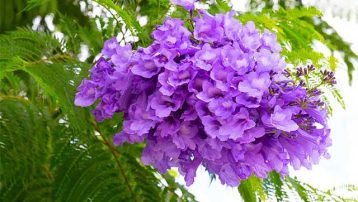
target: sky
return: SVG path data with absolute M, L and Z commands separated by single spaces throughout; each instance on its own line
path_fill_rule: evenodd
M 353 73 L 353 84 L 349 87 L 347 73 L 344 65 L 341 63 L 337 69 L 336 76 L 338 82 L 337 86 L 344 98 L 346 105 L 345 111 L 337 102 L 330 101 L 333 107 L 333 116 L 328 120 L 331 128 L 331 136 L 333 144 L 328 150 L 331 156 L 331 159 L 322 159 L 320 163 L 316 165 L 310 170 L 303 168 L 298 171 L 291 170 L 291 176 L 297 176 L 300 180 L 323 190 L 348 184 L 353 184 L 358 185 L 358 157 L 357 159 L 358 150 L 358 70 Z M 199 168 L 194 184 L 189 187 L 189 191 L 193 193 L 199 202 L 214 202 L 221 201 L 225 202 L 240 201 L 240 197 L 237 189 L 222 185 L 219 180 L 214 181 L 210 184 L 210 178 L 203 168 Z M 358 8 L 358 0 L 349 0 L 345 1 L 335 0 L 327 0 L 325 1 L 318 1 L 319 7 L 322 6 L 322 2 L 329 3 L 329 7 L 333 10 L 329 10 L 324 13 L 324 19 L 329 22 L 346 41 L 351 43 L 354 51 L 358 54 L 358 19 L 348 20 L 345 18 L 332 17 L 332 13 L 337 17 L 337 11 L 341 8 Z M 244 4 L 244 0 L 233 2 L 236 8 L 241 8 Z M 323 53 L 328 53 L 324 48 L 318 47 Z M 358 67 L 358 63 L 354 64 Z

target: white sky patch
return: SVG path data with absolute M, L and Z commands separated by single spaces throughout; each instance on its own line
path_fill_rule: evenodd
M 79 60 L 83 62 L 88 58 L 90 54 L 89 55 L 89 50 L 88 45 L 84 44 L 81 44 L 80 47 L 80 54 L 78 56 Z
M 337 187 L 346 184 L 358 184 L 358 136 L 357 132 L 358 122 L 358 69 L 353 74 L 353 85 L 349 87 L 346 67 L 342 66 L 337 68 L 336 77 L 338 82 L 337 86 L 343 96 L 346 106 L 346 110 L 342 109 L 338 103 L 331 99 L 331 103 L 333 108 L 333 116 L 329 119 L 329 124 L 331 128 L 331 136 L 333 145 L 328 149 L 331 156 L 329 160 L 322 159 L 319 165 L 313 166 L 312 170 L 307 170 L 303 169 L 294 173 L 297 176 L 304 181 L 323 189 L 332 188 L 333 186 Z M 333 17 L 330 12 L 325 12 L 324 19 L 329 22 L 346 41 L 352 44 L 352 48 L 358 53 L 358 41 L 357 35 L 358 31 L 358 24 L 355 22 Z M 354 66 L 358 66 L 357 61 Z
M 46 14 L 45 21 L 48 28 L 51 32 L 55 31 L 55 25 L 53 24 L 54 14 L 52 13 L 47 15 Z
M 42 19 L 41 16 L 38 16 L 34 18 L 33 21 L 32 29 L 34 30 L 38 30 L 36 29 L 40 26 L 41 20 Z

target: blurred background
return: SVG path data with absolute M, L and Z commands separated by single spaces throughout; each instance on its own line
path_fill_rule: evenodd
M 102 201 L 132 201 L 134 193 L 138 193 L 138 201 L 180 201 L 192 201 L 194 197 L 199 201 L 239 201 L 245 199 L 237 189 L 224 186 L 217 180 L 213 180 L 203 168 L 199 169 L 195 183 L 189 188 L 182 186 L 184 180 L 174 171 L 166 175 L 162 175 L 151 169 L 141 165 L 138 158 L 143 145 L 120 148 L 112 148 L 111 135 L 120 130 L 120 115 L 111 121 L 95 124 L 88 110 L 73 107 L 73 96 L 80 80 L 88 75 L 88 70 L 97 57 L 106 39 L 117 36 L 123 44 L 131 41 L 134 47 L 145 46 L 151 42 L 149 33 L 169 15 L 176 17 L 186 16 L 182 10 L 173 8 L 167 0 L 0 0 L 0 169 L 0 201 L 54 201 L 81 201 L 85 200 Z M 229 11 L 231 5 L 239 14 L 239 19 L 243 21 L 253 20 L 258 27 L 279 31 L 278 40 L 288 48 L 284 50 L 287 60 L 295 66 L 310 62 L 321 68 L 328 68 L 336 72 L 338 93 L 327 94 L 332 110 L 330 121 L 333 144 L 329 151 L 332 159 L 324 159 L 310 170 L 291 171 L 292 177 L 296 176 L 298 180 L 313 185 L 314 189 L 295 187 L 299 191 L 293 198 L 298 201 L 302 200 L 315 201 L 314 193 L 316 189 L 325 190 L 331 189 L 328 195 L 332 193 L 358 198 L 357 193 L 346 191 L 358 189 L 347 185 L 352 184 L 358 185 L 358 136 L 356 128 L 358 124 L 358 72 L 353 69 L 358 69 L 358 0 L 286 0 L 235 0 L 229 1 L 217 0 L 198 3 L 198 6 L 210 8 L 211 13 Z M 258 189 L 252 188 L 254 200 L 259 198 Z M 277 199 L 277 190 L 272 194 L 269 187 L 267 193 Z M 119 175 L 117 167 L 124 167 Z M 307 9 L 312 6 L 318 9 Z M 97 188 L 101 182 L 106 182 Z M 125 154 L 120 157 L 117 153 Z

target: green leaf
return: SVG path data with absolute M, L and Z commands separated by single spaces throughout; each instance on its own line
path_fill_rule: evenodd
M 217 0 L 212 4 L 211 4 L 209 8 L 209 12 L 215 14 L 220 13 L 224 13 L 228 12 L 232 10 L 232 7 L 230 6 L 228 1 L 224 0 Z
M 116 17 L 118 21 L 119 20 L 116 15 L 117 14 L 124 22 L 124 23 L 134 36 L 138 36 L 143 45 L 151 41 L 148 34 L 143 30 L 139 23 L 134 15 L 127 10 L 123 9 L 119 6 L 115 4 L 112 0 L 94 0 L 108 10 L 112 14 L 115 19 Z M 114 13 L 110 10 L 112 9 L 117 13 Z
M 263 188 L 262 181 L 261 179 L 253 175 L 246 180 L 241 181 L 241 182 L 238 188 L 239 192 L 241 196 L 245 202 L 253 202 L 258 201 L 258 199 L 262 200 L 266 200 L 266 195 Z

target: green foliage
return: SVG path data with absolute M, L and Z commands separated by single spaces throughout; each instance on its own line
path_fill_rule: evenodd
M 2 179 L 0 197 L 1 201 L 81 201 L 85 200 L 102 201 L 165 201 L 166 196 L 185 201 L 193 200 L 193 196 L 184 192 L 182 197 L 171 193 L 178 189 L 175 183 L 170 186 L 159 185 L 161 180 L 173 179 L 169 176 L 158 178 L 156 172 L 140 164 L 136 158 L 124 151 L 120 151 L 115 148 L 102 136 L 95 136 L 89 131 L 76 131 L 59 122 L 60 118 L 53 118 L 50 113 L 50 109 L 36 106 L 32 101 L 19 97 L 1 96 L 0 107 L 1 118 L 0 127 L 1 141 L 2 145 L 1 149 L 2 155 L 0 167 Z M 168 192 L 169 187 L 172 192 Z
M 144 27 L 146 27 L 148 33 L 151 32 L 156 25 L 162 23 L 167 14 L 170 7 L 169 2 L 169 0 L 147 0 L 145 1 L 140 1 L 139 5 L 140 9 L 140 14 L 143 16 L 147 16 L 148 18 L 148 24 Z
M 74 98 L 73 93 L 81 78 L 80 76 L 76 75 L 75 69 L 73 67 L 83 70 L 82 72 L 86 72 L 88 69 L 88 65 L 75 60 L 69 55 L 60 52 L 60 43 L 49 35 L 45 33 L 41 33 L 33 32 L 26 29 L 22 29 L 11 33 L 0 40 L 0 61 L 3 61 L 3 67 L 0 71 L 1 72 L 11 69 L 11 71 L 21 70 L 28 73 L 47 94 L 55 98 L 55 101 L 67 115 L 70 122 L 79 129 L 85 129 L 86 126 L 80 118 L 83 113 L 83 109 L 79 109 L 73 105 Z M 82 78 L 85 75 L 81 74 Z
M 266 179 L 262 180 L 252 175 L 248 180 L 242 181 L 238 188 L 240 194 L 244 200 L 249 202 L 262 201 L 300 201 L 310 202 L 323 201 L 357 201 L 357 198 L 351 198 L 343 197 L 333 192 L 338 188 L 333 188 L 326 191 L 322 191 L 315 188 L 305 183 L 303 183 L 294 178 L 287 176 L 283 179 L 277 172 L 271 172 Z M 340 189 L 352 193 L 357 192 L 357 188 L 353 185 L 347 185 L 343 187 Z
M 232 10 L 231 7 L 230 5 L 229 7 L 228 1 L 224 0 L 217 0 L 214 4 L 210 6 L 209 11 L 211 13 L 223 13 L 228 12 Z
M 149 42 L 150 41 L 148 33 L 144 32 L 136 18 L 132 17 L 136 15 L 134 13 L 130 13 L 126 10 L 121 8 L 120 6 L 116 4 L 111 0 L 94 0 L 108 10 L 113 16 L 115 19 L 119 21 L 120 20 L 117 18 L 117 14 L 131 32 L 133 36 L 138 36 L 140 41 L 141 41 L 141 44 L 145 44 Z M 112 9 L 117 13 L 112 13 L 111 9 Z
M 259 178 L 255 176 L 251 176 L 250 178 L 246 180 L 241 182 L 239 187 L 238 188 L 240 194 L 244 201 L 250 201 L 254 202 L 257 201 L 258 198 L 264 201 L 267 199 L 265 198 L 267 198 L 262 185 L 262 180 Z
M 323 58 L 323 55 L 319 55 L 316 51 L 312 49 L 312 42 L 316 40 L 321 42 L 329 48 L 331 52 L 339 52 L 342 56 L 344 62 L 347 67 L 347 71 L 350 84 L 352 81 L 352 72 L 354 71 L 353 60 L 358 61 L 358 55 L 352 51 L 350 44 L 343 40 L 343 38 L 338 34 L 334 28 L 324 21 L 321 14 L 317 9 L 304 7 L 304 6 L 301 0 L 288 0 L 290 1 L 279 0 L 277 4 L 272 0 L 250 0 L 251 9 L 256 10 L 261 7 L 256 14 L 249 12 L 249 17 L 242 17 L 250 20 L 250 16 L 254 17 L 255 21 L 278 33 L 279 38 L 282 42 L 291 46 L 288 52 L 286 49 L 283 53 L 288 54 L 288 60 L 293 63 L 300 62 L 306 62 L 301 59 L 308 59 L 307 54 L 313 53 L 312 61 L 316 66 L 320 64 L 320 60 L 325 59 L 327 62 L 327 58 Z M 272 10 L 278 5 L 279 10 Z M 262 13 L 267 17 L 262 17 Z
M 85 14 L 81 12 L 78 2 L 74 4 L 74 0 L 28 0 L 0 0 L 0 33 L 4 33 L 6 31 L 13 30 L 20 26 L 31 26 L 34 18 L 38 16 L 43 17 L 51 13 L 55 14 L 56 19 L 56 10 L 63 14 L 67 15 L 76 20 L 82 25 L 86 25 L 88 18 Z M 46 23 L 42 17 L 40 24 L 45 27 Z
M 0 85 L 0 147 L 1 151 L 0 166 L 1 181 L 0 186 L 0 201 L 82 201 L 86 200 L 99 201 L 165 201 L 169 199 L 173 201 L 195 201 L 194 196 L 189 193 L 169 175 L 161 175 L 154 170 L 141 164 L 139 160 L 141 145 L 119 148 L 115 148 L 108 137 L 118 131 L 113 128 L 114 123 L 106 122 L 97 125 L 89 114 L 88 110 L 73 106 L 75 89 L 88 70 L 89 64 L 78 61 L 72 54 L 70 50 L 63 51 L 60 43 L 49 34 L 25 29 L 21 29 L 2 37 L 0 41 L 1 52 Z M 117 120 L 119 125 L 121 119 L 119 115 Z M 24 51 L 31 47 L 32 51 Z M 106 135 L 102 132 L 111 132 Z

